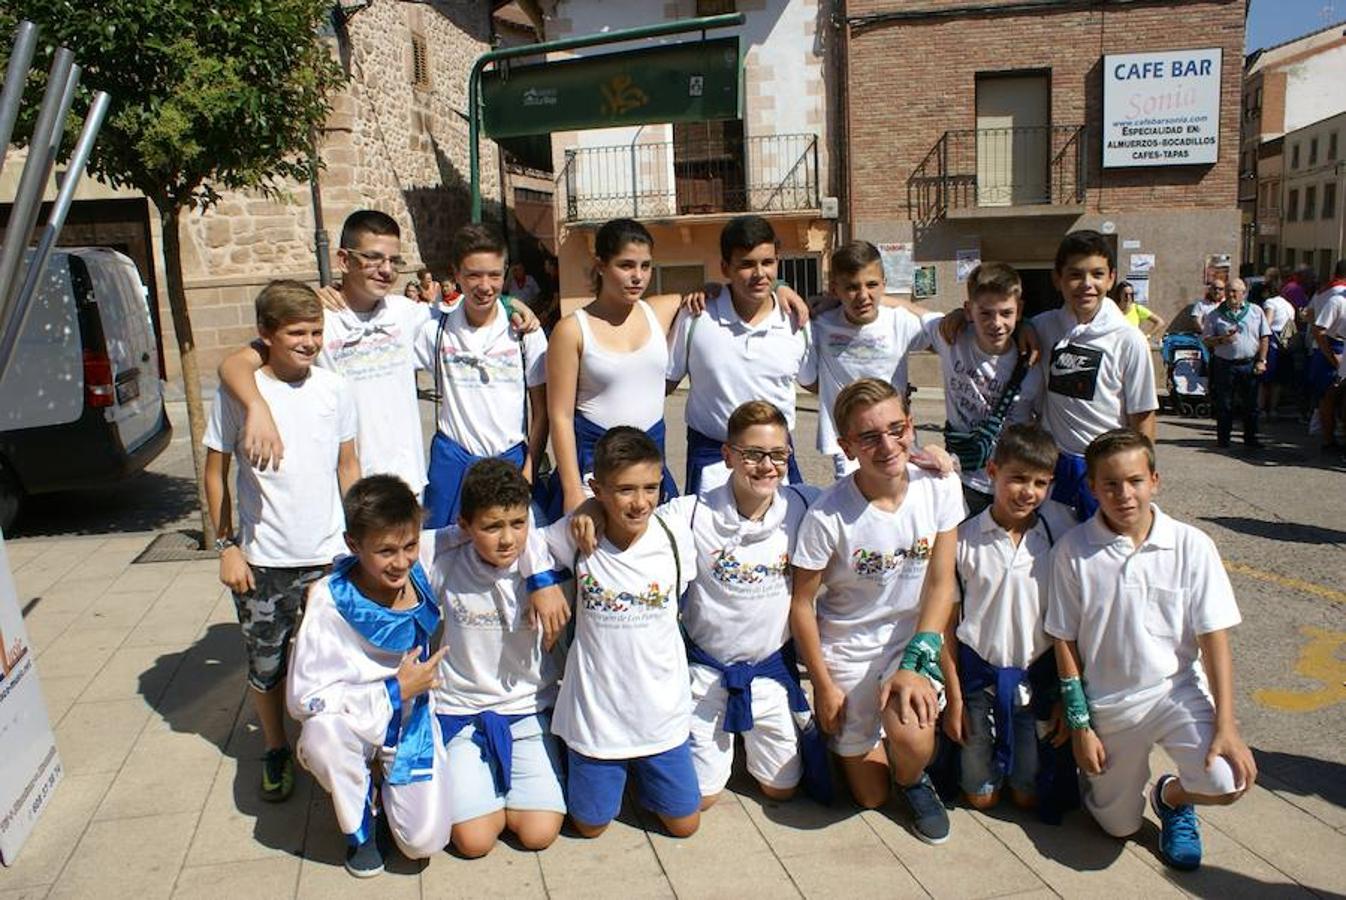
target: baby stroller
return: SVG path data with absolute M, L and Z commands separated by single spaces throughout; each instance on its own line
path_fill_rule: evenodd
M 1209 418 L 1212 413 L 1209 391 L 1209 360 L 1208 351 L 1198 334 L 1187 333 L 1171 333 L 1164 336 L 1161 347 L 1161 354 L 1166 366 L 1166 377 L 1170 403 L 1173 410 L 1185 417 Z

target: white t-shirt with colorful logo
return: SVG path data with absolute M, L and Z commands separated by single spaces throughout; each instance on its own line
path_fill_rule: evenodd
M 965 515 L 960 480 L 951 476 L 939 477 L 908 464 L 908 492 L 897 510 L 889 513 L 871 504 L 861 493 L 852 473 L 828 488 L 806 514 L 799 530 L 792 563 L 800 568 L 823 571 L 824 592 L 817 601 L 817 617 L 824 659 L 844 665 L 866 663 L 901 651 L 914 634 L 919 614 L 920 595 L 936 535 L 955 528 Z
M 548 549 L 556 565 L 575 568 L 575 632 L 553 716 L 552 731 L 578 753 L 598 759 L 625 759 L 653 755 L 676 747 L 690 737 L 691 695 L 686 655 L 678 622 L 678 598 L 697 573 L 694 541 L 686 525 L 677 519 L 651 520 L 643 534 L 622 551 L 604 537 L 593 554 L 576 560 L 567 517 L 544 530 Z
M 371 311 L 360 313 L 348 308 L 337 312 L 325 310 L 323 347 L 317 359 L 318 365 L 343 375 L 353 391 L 359 421 L 357 442 L 362 475 L 388 473 L 402 478 L 418 496 L 426 483 L 426 462 L 415 380 L 417 362 L 412 343 L 420 327 L 430 316 L 429 306 L 392 293 L 379 301 Z

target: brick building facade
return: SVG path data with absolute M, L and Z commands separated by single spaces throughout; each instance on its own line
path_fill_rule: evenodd
M 1049 272 L 1059 238 L 1074 228 L 1095 228 L 1116 236 L 1123 276 L 1131 253 L 1155 254 L 1149 301 L 1166 316 L 1201 292 L 1204 261 L 1209 254 L 1238 254 L 1240 221 L 1236 194 L 1244 4 L 1238 0 L 1191 0 L 1118 4 L 1069 0 L 1049 5 L 1011 0 L 929 0 L 901 4 L 890 0 L 850 0 L 844 23 L 849 135 L 844 214 L 854 235 L 872 240 L 912 242 L 915 266 L 935 266 L 938 291 L 929 302 L 942 309 L 961 303 L 963 286 L 956 281 L 955 260 L 960 249 L 1016 265 L 1023 272 L 1030 311 L 1053 303 Z M 1112 54 L 1188 49 L 1217 47 L 1222 51 L 1218 159 L 1212 164 L 1102 169 L 1103 56 Z M 995 127 L 995 95 L 1010 85 L 1040 85 L 1039 117 L 1031 127 Z M 1047 171 L 1014 171 L 1001 198 L 988 200 L 989 158 L 996 150 L 1020 158 L 1038 152 Z M 933 186 L 962 201 L 932 205 L 925 200 Z M 1025 195 L 1019 181 L 1035 181 Z

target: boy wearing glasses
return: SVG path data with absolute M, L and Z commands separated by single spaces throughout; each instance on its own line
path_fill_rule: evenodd
M 394 218 L 376 210 L 359 210 L 346 217 L 336 258 L 342 274 L 340 292 L 346 308 L 324 310 L 323 344 L 316 364 L 345 376 L 354 394 L 358 419 L 358 448 L 363 474 L 393 474 L 403 479 L 418 497 L 426 483 L 426 466 L 415 379 L 417 361 L 412 344 L 422 324 L 430 319 L 430 307 L 395 292 L 396 281 L 405 261 L 400 255 L 400 229 Z M 265 362 L 253 345 L 232 353 L 219 367 L 220 383 L 247 410 L 242 449 L 250 462 L 265 470 L 269 460 L 278 470 L 281 457 L 265 451 L 263 435 L 274 434 L 270 409 L 256 388 L 255 372 Z
M 785 484 L 790 455 L 788 420 L 778 408 L 761 399 L 739 405 L 729 418 L 722 454 L 731 475 L 725 484 L 668 501 L 656 512 L 663 520 L 683 522 L 694 537 L 697 573 L 682 599 L 681 618 L 687 645 L 692 693 L 691 751 L 704 811 L 715 803 L 730 778 L 736 736 L 742 734 L 748 770 L 766 797 L 779 801 L 792 797 L 805 770 L 794 716 L 808 717 L 808 702 L 800 687 L 794 651 L 789 642 L 791 587 L 789 559 L 797 531 L 816 489 Z M 591 499 L 572 516 L 583 534 L 592 524 L 593 534 L 581 542 L 581 550 L 590 551 L 606 522 L 601 505 Z M 811 759 L 826 760 L 820 740 Z
M 960 481 L 926 472 L 909 463 L 914 430 L 907 398 L 886 381 L 865 377 L 843 388 L 832 410 L 840 447 L 859 467 L 825 491 L 804 517 L 791 561 L 795 569 L 790 624 L 798 652 L 810 674 L 820 727 L 827 733 L 857 804 L 876 809 L 888 800 L 890 779 L 894 777 L 912 812 L 916 836 L 929 843 L 943 843 L 950 832 L 947 815 L 924 770 L 935 750 L 935 725 L 942 699 L 936 684 L 940 648 L 916 633 L 918 612 L 928 596 L 953 604 L 956 529 L 964 514 Z M 898 669 L 910 657 L 925 689 L 915 692 Z

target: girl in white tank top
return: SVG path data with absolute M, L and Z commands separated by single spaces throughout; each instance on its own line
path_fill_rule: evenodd
M 587 495 L 585 481 L 590 471 L 594 444 L 611 426 L 628 425 L 645 430 L 663 449 L 663 407 L 668 350 L 667 334 L 681 302 L 675 294 L 641 300 L 651 278 L 653 240 L 644 226 L 630 219 L 617 219 L 602 225 L 595 239 L 596 298 L 586 306 L 563 318 L 550 337 L 547 362 L 549 427 L 555 468 L 546 511 L 552 520 L 575 508 Z M 665 467 L 663 491 L 665 498 L 676 495 L 676 489 Z

